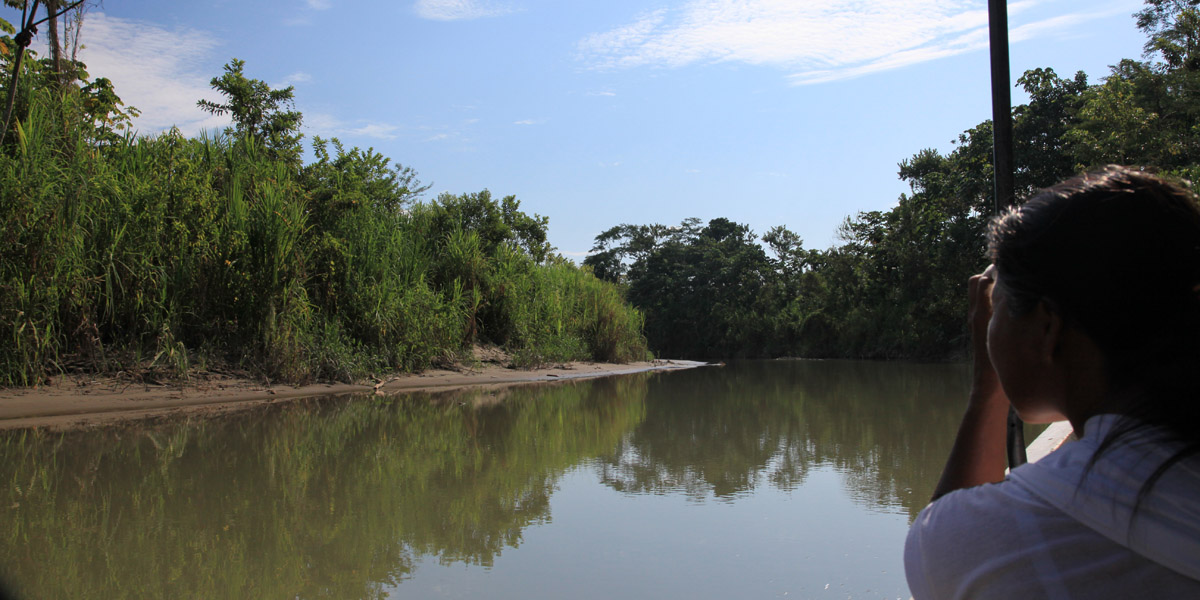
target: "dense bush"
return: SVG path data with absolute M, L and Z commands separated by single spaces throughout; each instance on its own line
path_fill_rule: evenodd
M 100 371 L 149 366 L 182 375 L 199 362 L 226 361 L 278 380 L 352 379 L 389 370 L 417 370 L 456 358 L 474 343 L 500 344 L 526 365 L 571 359 L 638 360 L 647 357 L 639 313 L 624 302 L 616 287 L 554 255 L 546 242 L 547 219 L 522 213 L 515 197 L 494 200 L 488 192 L 418 201 L 423 189 L 412 170 L 395 164 L 372 150 L 346 149 L 337 141 L 313 140 L 315 162 L 300 167 L 289 128 L 268 139 L 249 128 L 187 139 L 176 130 L 149 137 L 124 136 L 111 125 L 128 114 L 113 94 L 100 119 L 83 108 L 92 97 L 82 85 L 45 86 L 45 62 L 31 61 L 18 93 L 23 102 L 0 154 L 0 331 L 8 338 L 0 347 L 0 383 L 29 384 L 69 366 Z M 242 66 L 235 61 L 218 83 L 235 88 Z

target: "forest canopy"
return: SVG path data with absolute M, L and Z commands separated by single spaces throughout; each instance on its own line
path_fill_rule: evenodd
M 986 266 L 984 232 L 993 211 L 992 123 L 989 119 L 958 135 L 954 150 L 946 154 L 926 148 L 899 163 L 898 176 L 910 186 L 891 210 L 862 212 L 847 218 L 837 231 L 837 243 L 827 250 L 805 249 L 799 236 L 780 225 L 758 237 L 746 226 L 721 217 L 706 224 L 691 218 L 677 224 L 616 225 L 597 236 L 591 254 L 583 261 L 599 277 L 625 286 L 629 299 L 644 312 L 650 348 L 664 355 L 701 357 L 780 356 L 892 358 L 946 358 L 966 354 L 965 280 Z M 1083 71 L 1064 77 L 1047 67 L 1026 71 L 1015 83 L 1029 95 L 1029 102 L 1013 108 L 1016 194 L 1018 199 L 1075 174 L 1106 164 L 1132 165 L 1191 182 L 1200 175 L 1200 37 L 1200 0 L 1149 0 L 1133 19 L 1147 38 L 1142 59 L 1123 59 L 1094 84 Z

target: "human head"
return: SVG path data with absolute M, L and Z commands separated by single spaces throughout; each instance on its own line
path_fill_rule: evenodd
M 1120 166 L 1109 166 L 1040 191 L 1022 205 L 996 218 L 989 229 L 989 251 L 1015 312 L 1029 311 L 1042 302 L 1058 313 L 1066 327 L 1076 327 L 1095 343 L 1102 355 L 1110 387 L 1133 392 L 1148 400 L 1139 407 L 1153 421 L 1188 420 L 1181 428 L 1194 424 L 1200 397 L 1200 295 L 1200 207 L 1190 191 L 1148 173 Z

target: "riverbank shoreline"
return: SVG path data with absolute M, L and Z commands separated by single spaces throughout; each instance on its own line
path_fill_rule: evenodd
M 398 375 L 367 383 L 317 383 L 298 386 L 269 384 L 244 377 L 212 372 L 198 373 L 187 381 L 170 383 L 132 382 L 115 377 L 65 375 L 51 379 L 49 384 L 29 388 L 0 388 L 0 430 L 31 429 L 73 430 L 126 422 L 180 415 L 201 416 L 214 415 L 303 398 L 352 394 L 394 394 L 474 388 L 495 388 L 521 384 L 548 383 L 642 372 L 676 370 L 705 366 L 703 362 L 679 360 L 654 360 L 622 364 L 581 362 L 563 363 L 535 369 L 516 369 L 492 363 L 428 370 L 421 373 Z

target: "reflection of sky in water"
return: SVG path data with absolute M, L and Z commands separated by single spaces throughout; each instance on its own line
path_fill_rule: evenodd
M 520 547 L 505 549 L 491 568 L 439 564 L 435 556 L 418 563 L 414 578 L 390 590 L 392 598 L 584 598 L 908 598 L 900 554 L 909 522 L 901 509 L 888 514 L 868 509 L 847 495 L 842 474 L 827 466 L 811 470 L 802 488 L 788 492 L 766 485 L 733 501 L 699 501 L 687 493 L 629 494 L 617 492 L 599 482 L 594 464 L 578 467 L 562 477 L 552 498 L 551 517 L 546 524 L 525 529 Z

